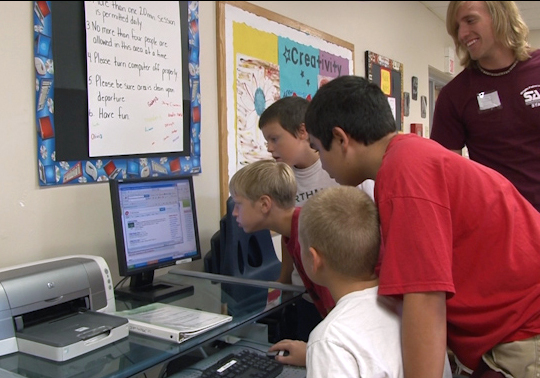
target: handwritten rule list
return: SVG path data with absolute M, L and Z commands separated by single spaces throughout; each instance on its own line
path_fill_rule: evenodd
M 183 150 L 182 73 L 182 57 L 180 11 L 178 2 L 162 1 L 149 2 L 127 1 L 85 1 L 89 131 L 89 156 L 94 157 L 179 152 Z

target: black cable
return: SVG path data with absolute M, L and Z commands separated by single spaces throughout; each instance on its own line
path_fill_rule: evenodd
M 126 281 L 129 277 L 123 277 L 114 287 L 114 289 L 116 289 Z

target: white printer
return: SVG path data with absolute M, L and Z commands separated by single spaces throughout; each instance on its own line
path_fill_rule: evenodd
M 111 273 L 106 262 L 102 257 L 87 255 L 74 255 L 0 269 L 0 356 L 16 352 L 21 352 L 56 361 L 65 361 L 127 337 L 129 332 L 127 319 L 111 314 L 116 311 Z

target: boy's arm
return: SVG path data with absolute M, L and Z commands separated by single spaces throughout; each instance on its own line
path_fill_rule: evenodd
M 446 292 L 427 292 L 425 293 L 410 293 L 404 295 L 402 321 L 402 334 L 403 356 L 405 378 L 425 378 L 442 377 L 447 350 L 446 346 Z
M 282 236 L 281 238 L 281 249 L 282 253 L 280 278 L 278 278 L 278 282 L 286 284 L 292 284 L 291 276 L 293 271 L 293 261 L 291 257 Z

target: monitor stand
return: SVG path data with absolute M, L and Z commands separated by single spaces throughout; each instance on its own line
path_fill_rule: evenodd
M 121 297 L 126 297 L 145 302 L 157 302 L 170 297 L 177 296 L 186 297 L 194 293 L 194 287 L 191 285 L 175 284 L 159 281 L 154 281 L 154 271 L 149 272 L 145 272 L 131 277 L 130 284 L 129 286 L 121 287 L 115 289 L 115 294 Z

